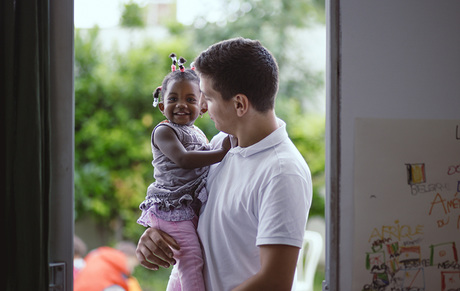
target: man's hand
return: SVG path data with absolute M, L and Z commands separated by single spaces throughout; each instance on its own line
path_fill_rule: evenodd
M 180 248 L 174 239 L 166 233 L 160 230 L 153 228 L 147 228 L 141 237 L 138 243 L 136 251 L 136 255 L 141 265 L 148 269 L 154 270 L 158 270 L 160 265 L 161 266 L 167 269 L 170 265 L 174 265 L 176 263 L 173 257 L 173 253 L 172 249 L 179 250 Z

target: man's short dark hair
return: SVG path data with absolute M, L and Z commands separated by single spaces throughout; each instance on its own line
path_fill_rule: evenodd
M 228 100 L 238 94 L 243 94 L 247 96 L 250 102 L 255 109 L 261 112 L 265 112 L 274 108 L 275 99 L 278 89 L 278 66 L 274 57 L 259 41 L 255 40 L 245 39 L 240 37 L 219 42 L 211 46 L 200 54 L 195 61 L 195 66 L 198 73 L 212 80 L 213 88 L 221 94 L 224 100 Z

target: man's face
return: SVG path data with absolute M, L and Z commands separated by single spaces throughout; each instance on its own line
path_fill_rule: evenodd
M 219 92 L 214 90 L 212 85 L 212 80 L 206 77 L 200 76 L 201 103 L 204 108 L 207 109 L 211 119 L 214 121 L 216 129 L 217 129 L 226 133 L 232 134 L 232 127 L 234 118 L 236 117 L 234 109 L 232 100 L 227 101 L 223 100 L 222 96 Z

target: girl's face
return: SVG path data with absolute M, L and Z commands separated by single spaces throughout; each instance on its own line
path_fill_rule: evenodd
M 168 84 L 168 88 L 163 97 L 163 102 L 158 104 L 160 110 L 170 122 L 182 125 L 192 125 L 199 115 L 200 109 L 199 99 L 200 95 L 199 85 L 195 82 L 186 80 L 177 81 L 173 80 Z

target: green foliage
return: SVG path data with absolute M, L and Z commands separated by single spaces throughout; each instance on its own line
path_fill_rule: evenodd
M 286 121 L 289 135 L 308 163 L 312 173 L 314 192 L 311 214 L 324 216 L 324 116 L 309 113 L 305 104 L 312 98 L 323 85 L 322 74 L 310 72 L 307 68 L 298 65 L 300 52 L 292 51 L 295 30 L 311 23 L 312 19 L 319 19 L 314 9 L 317 1 L 306 1 L 256 0 L 238 2 L 238 9 L 232 8 L 230 15 L 225 21 L 225 27 L 210 23 L 197 30 L 175 23 L 167 24 L 172 36 L 159 43 L 149 41 L 133 46 L 125 52 L 115 50 L 107 52 L 101 49 L 98 37 L 99 31 L 98 27 L 85 31 L 76 30 L 75 35 L 75 211 L 77 220 L 88 215 L 102 225 L 115 229 L 121 227 L 121 238 L 137 241 L 144 229 L 135 223 L 140 213 L 138 206 L 144 199 L 147 186 L 153 181 L 151 161 L 150 136 L 153 127 L 165 117 L 157 109 L 152 107 L 152 92 L 161 82 L 170 69 L 171 62 L 168 56 L 172 52 L 184 57 L 191 62 L 200 51 L 216 41 L 239 35 L 261 40 L 275 55 L 280 65 L 281 81 L 276 109 L 277 115 Z M 206 116 L 197 120 L 196 125 L 200 127 L 210 139 L 217 132 L 212 121 Z M 131 3 L 126 5 L 125 16 L 128 12 Z
M 124 5 L 124 9 L 122 13 L 121 20 L 121 25 L 122 27 L 133 28 L 141 28 L 145 27 L 145 23 L 143 17 L 143 10 L 138 4 L 131 1 L 129 3 L 125 4 Z
M 110 225 L 112 221 L 121 220 L 124 226 L 123 235 L 136 241 L 143 229 L 136 224 L 137 217 L 140 213 L 138 206 L 144 198 L 147 186 L 153 181 L 151 163 L 150 134 L 153 127 L 164 118 L 158 109 L 152 107 L 152 91 L 161 84 L 164 77 L 170 70 L 169 54 L 180 46 L 178 41 L 172 39 L 159 45 L 147 42 L 124 53 L 116 51 L 102 53 L 97 40 L 98 28 L 83 32 L 77 29 L 75 40 L 75 97 L 76 103 L 75 116 L 75 210 L 77 219 L 86 215 L 90 215 L 101 224 Z M 180 52 L 191 60 L 193 53 L 182 47 Z
M 309 69 L 303 57 L 304 51 L 303 30 L 313 24 L 324 22 L 324 1 L 316 0 L 293 1 L 289 0 L 237 0 L 233 1 L 222 1 L 222 9 L 227 16 L 216 22 L 206 22 L 202 19 L 197 19 L 194 25 L 200 27 L 194 30 L 195 46 L 203 49 L 215 42 L 239 36 L 259 40 L 272 52 L 278 63 L 280 70 L 280 89 L 278 98 L 295 98 L 301 101 L 305 99 L 311 99 L 324 84 L 322 74 L 313 72 Z M 302 101 L 301 106 L 305 107 Z
M 310 212 L 310 216 L 324 216 L 324 205 L 325 207 L 324 196 L 325 192 L 324 185 L 325 147 L 325 116 L 316 114 L 306 114 L 301 110 L 300 101 L 294 98 L 281 98 L 277 100 L 276 107 L 277 115 L 286 122 L 289 136 L 300 152 L 306 161 L 311 171 L 313 187 L 313 199 Z
M 164 25 L 167 27 L 170 34 L 173 35 L 177 36 L 182 35 L 182 36 L 186 34 L 188 32 L 189 28 L 181 23 L 174 21 L 169 21 Z
M 153 271 L 139 266 L 134 269 L 133 276 L 138 279 L 139 282 L 143 291 L 150 291 L 165 290 L 167 289 L 167 285 L 172 268 L 165 269 L 161 267 L 158 271 Z

